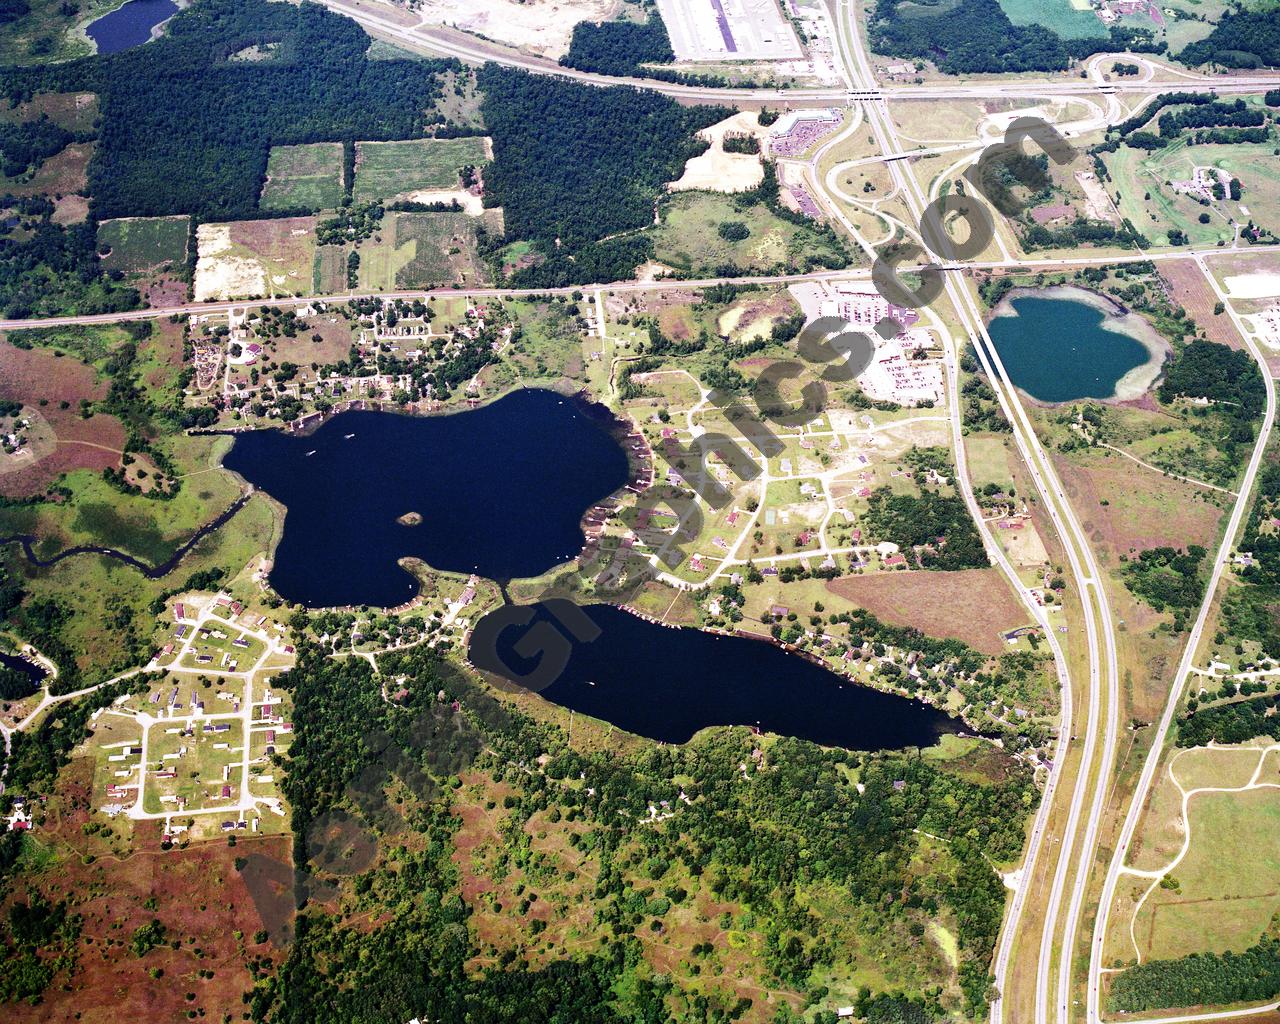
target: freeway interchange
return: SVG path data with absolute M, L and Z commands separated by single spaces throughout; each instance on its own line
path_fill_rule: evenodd
M 942 263 L 945 292 L 960 328 L 945 346 L 949 422 L 956 460 L 956 484 L 981 532 L 988 553 L 1045 634 L 1061 684 L 1062 721 L 1052 767 L 1011 894 L 992 969 L 1000 994 L 992 1004 L 991 1024 L 1102 1024 L 1102 956 L 1110 905 L 1202 634 L 1209 621 L 1214 595 L 1245 517 L 1275 418 L 1276 388 L 1261 351 L 1207 266 L 1219 249 L 1184 249 L 1132 255 Z M 1132 794 L 1117 789 L 1116 762 L 1121 730 L 1121 671 L 1116 618 L 1092 545 L 989 335 L 967 274 L 975 270 L 1011 267 L 1050 269 L 1149 260 L 1193 260 L 1224 305 L 1249 352 L 1262 369 L 1267 399 L 1263 421 L 1214 558 L 1209 582 Z M 932 197 L 921 185 L 887 105 L 889 100 L 930 102 L 942 99 L 1067 97 L 1084 100 L 1099 109 L 1099 126 L 1124 118 L 1118 95 L 1140 103 L 1170 89 L 1197 88 L 1225 94 L 1251 93 L 1280 85 L 1280 74 L 1251 72 L 1222 77 L 1197 74 L 1131 55 L 1142 74 L 1110 83 L 1101 76 L 1103 54 L 1088 61 L 1086 78 L 880 86 L 859 32 L 853 0 L 829 0 L 828 13 L 842 82 L 838 88 L 719 88 L 602 76 L 579 71 L 447 29 L 406 22 L 392 5 L 352 0 L 321 0 L 326 6 L 355 20 L 371 34 L 401 46 L 477 63 L 489 60 L 598 85 L 638 85 L 685 101 L 851 107 L 874 137 L 880 160 L 912 216 L 893 222 L 902 237 L 922 241 L 919 222 Z M 979 513 L 966 459 L 959 398 L 959 356 L 971 343 L 1013 430 L 1013 439 L 1063 551 L 1083 630 L 1067 651 Z M 0 322 L 0 329 L 109 322 L 195 313 L 229 312 L 251 305 L 299 306 L 321 300 L 344 302 L 363 295 L 336 295 L 243 302 L 188 303 L 126 313 Z M 832 175 L 820 176 L 816 156 L 808 165 L 809 182 L 825 211 L 865 253 L 875 250 L 839 208 Z M 620 282 L 606 286 L 613 292 L 695 289 L 735 278 L 698 281 Z M 868 279 L 866 269 L 749 279 L 756 283 Z M 1126 1017 L 1171 1022 L 1230 1018 L 1277 1007 L 1185 1016 Z M 515 296 L 530 292 L 490 288 L 441 290 L 440 295 Z M 985 140 L 951 146 L 962 163 L 977 159 Z M 421 298 L 420 291 L 379 293 L 380 298 Z M 1105 841 L 1113 852 L 1104 864 L 1099 859 Z M 536 295 L 577 290 L 536 289 Z

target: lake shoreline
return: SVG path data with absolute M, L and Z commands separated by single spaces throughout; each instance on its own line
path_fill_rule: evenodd
M 1021 298 L 1034 298 L 1082 303 L 1102 313 L 1104 317 L 1103 326 L 1125 335 L 1143 346 L 1149 355 L 1147 361 L 1125 373 L 1116 383 L 1111 397 L 1086 399 L 1113 405 L 1137 400 L 1153 388 L 1162 375 L 1165 362 L 1173 353 L 1172 346 L 1152 325 L 1111 296 L 1078 285 L 1054 285 L 1046 287 L 1019 286 L 1010 290 L 992 310 L 988 322 L 1002 318 L 1018 318 L 1018 313 L 1012 302 Z M 1018 390 L 1035 406 L 1051 408 L 1082 400 L 1048 401 L 1037 398 L 1019 386 Z

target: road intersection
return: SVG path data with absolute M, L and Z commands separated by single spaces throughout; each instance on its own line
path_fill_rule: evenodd
M 992 1002 L 992 1024 L 1022 1024 L 1013 1007 L 1032 1006 L 1034 1024 L 1069 1024 L 1080 1017 L 1077 957 L 1089 908 L 1098 909 L 1089 943 L 1084 1013 L 1087 1024 L 1101 1024 L 1102 954 L 1110 907 L 1211 609 L 1247 510 L 1276 414 L 1276 388 L 1258 344 L 1210 270 L 1208 260 L 1235 247 L 1076 257 L 942 262 L 945 293 L 960 323 L 962 338 L 944 338 L 949 423 L 956 460 L 957 484 L 994 562 L 1045 633 L 1061 686 L 1062 721 L 1049 777 L 1030 830 L 991 970 L 1001 995 Z M 1120 727 L 1120 671 L 1115 620 L 1103 574 L 1086 533 L 990 337 L 966 276 L 976 270 L 1050 269 L 1169 260 L 1194 260 L 1264 373 L 1267 398 L 1264 418 L 1213 562 L 1212 574 L 1134 792 L 1130 798 L 1104 877 L 1098 879 L 1095 865 L 1111 807 Z M 807 162 L 817 199 L 863 252 L 874 257 L 875 249 L 841 210 L 836 171 L 865 161 L 882 163 L 916 224 L 887 218 L 902 237 L 921 239 L 916 226 L 931 198 L 908 165 L 915 156 L 955 152 L 959 167 L 976 159 L 986 139 L 915 150 L 905 149 L 888 109 L 888 101 L 1064 97 L 1084 101 L 1091 114 L 1071 130 L 1092 131 L 1126 116 L 1118 97 L 1141 101 L 1173 89 L 1194 88 L 1225 94 L 1253 93 L 1280 85 L 1280 74 L 1252 72 L 1212 77 L 1126 54 L 1142 73 L 1113 83 L 1103 80 L 1104 54 L 1087 61 L 1084 80 L 1030 80 L 879 86 L 859 32 L 851 0 L 831 0 L 830 16 L 843 83 L 837 88 L 722 88 L 614 78 L 580 72 L 448 30 L 404 23 L 380 13 L 378 3 L 323 0 L 327 7 L 353 18 L 378 38 L 472 62 L 487 60 L 598 85 L 633 84 L 688 101 L 849 107 L 852 121 Z M 959 404 L 959 355 L 971 343 L 1013 431 L 1013 440 L 1062 548 L 1084 629 L 1068 657 L 1043 606 L 1036 601 L 982 518 L 969 475 Z M 124 313 L 0 322 L 0 329 L 114 322 L 195 313 L 222 313 L 254 306 L 298 307 L 319 301 L 344 302 L 368 295 L 347 293 L 323 296 L 186 304 Z M 613 293 L 696 289 L 736 281 L 768 284 L 868 280 L 869 269 L 765 277 L 620 282 L 606 286 Z M 879 157 L 846 162 L 819 176 L 819 158 L 848 135 L 865 127 L 875 136 Z M 249 797 L 248 739 L 253 711 L 252 678 L 272 649 L 269 636 L 262 658 L 244 676 L 242 805 Z M 425 293 L 473 298 L 572 293 L 579 288 L 553 289 L 446 289 Z M 1173 1024 L 1229 1019 L 1279 1007 L 1148 1018 Z M 34 721 L 56 699 L 46 694 L 35 711 L 13 729 L 0 726 L 5 738 Z M 1014 1002 L 1015 959 L 1035 987 Z M 133 713 L 143 728 L 143 770 L 149 726 L 164 720 Z M 1047 876 L 1050 888 L 1033 914 L 1033 888 Z M 141 785 L 130 817 L 157 817 L 143 809 Z M 420 291 L 376 293 L 382 299 L 424 297 Z M 1278 247 L 1253 246 L 1249 252 L 1277 251 Z

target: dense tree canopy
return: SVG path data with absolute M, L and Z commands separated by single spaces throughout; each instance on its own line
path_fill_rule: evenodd
M 482 112 L 493 140 L 494 162 L 487 176 L 487 185 L 504 210 L 509 237 L 536 240 L 549 255 L 561 249 L 573 250 L 617 233 L 641 228 L 653 222 L 654 203 L 664 183 L 678 178 L 686 161 L 707 147 L 694 133 L 729 114 L 722 107 L 684 107 L 657 93 L 622 87 L 604 89 L 487 64 L 477 77 L 484 94 Z
M 1256 10 L 1241 10 L 1226 13 L 1207 38 L 1191 43 L 1176 56 L 1178 60 L 1190 66 L 1211 62 L 1239 68 L 1280 67 L 1280 17 L 1272 6 Z
M 101 118 L 99 140 L 89 172 L 94 214 L 100 218 L 191 213 L 206 219 L 254 216 L 270 146 L 347 139 L 392 139 L 418 137 L 437 116 L 430 111 L 440 91 L 440 74 L 452 61 L 367 60 L 368 36 L 356 23 L 309 2 L 297 6 L 254 0 L 202 0 L 173 19 L 164 37 L 149 45 L 47 68 L 9 69 L 1 80 L 9 97 L 24 97 L 38 91 L 93 91 L 99 95 Z M 279 43 L 270 60 L 255 62 L 228 61 L 228 56 L 253 44 Z

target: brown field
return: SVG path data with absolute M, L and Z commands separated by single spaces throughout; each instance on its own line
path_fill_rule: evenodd
M 75 900 L 74 910 L 83 917 L 76 972 L 64 991 L 65 974 L 57 976 L 38 1007 L 11 1008 L 7 1019 L 33 1021 L 79 1020 L 84 1024 L 114 1024 L 119 1020 L 178 1020 L 194 1009 L 207 1020 L 240 1019 L 243 993 L 252 986 L 246 959 L 258 955 L 272 956 L 274 950 L 266 944 L 253 945 L 254 932 L 265 927 L 232 861 L 255 851 L 289 863 L 291 844 L 287 837 L 244 839 L 233 849 L 223 839 L 165 852 L 159 849 L 159 826 L 151 822 L 134 834 L 137 851 L 121 860 L 111 854 L 100 838 L 84 836 L 93 772 L 92 758 L 77 760 L 62 773 L 58 791 L 51 799 L 49 818 L 36 835 L 45 848 L 54 851 L 55 863 L 23 875 L 13 894 L 19 899 L 37 889 L 51 900 Z M 128 947 L 135 929 L 155 918 L 165 926 L 169 940 L 181 940 L 180 950 L 162 944 L 138 959 Z M 154 980 L 148 975 L 152 968 L 163 969 L 163 977 Z M 214 972 L 212 979 L 200 978 L 199 970 Z M 82 859 L 91 854 L 97 859 L 87 866 Z
M 1149 472 L 1135 472 L 1132 462 L 1092 450 L 1073 454 L 1069 459 L 1055 453 L 1052 458 L 1072 504 L 1092 542 L 1103 546 L 1105 555 L 1114 564 L 1118 556 L 1158 546 L 1185 547 L 1190 544 L 1212 545 L 1222 510 L 1203 498 L 1204 491 L 1189 484 Z
M 7 101 L 0 102 L 0 121 L 17 124 L 33 120 L 44 114 L 56 124 L 72 132 L 85 132 L 93 130 L 98 114 L 97 96 L 92 93 L 42 93 L 23 103 L 12 105 Z
M 1210 340 L 1238 349 L 1243 347 L 1243 342 L 1226 312 L 1215 317 L 1213 310 L 1217 299 L 1197 264 L 1190 260 L 1169 260 L 1160 265 L 1160 275 L 1166 282 L 1173 301 L 1184 308 L 1205 331 Z
M 47 421 L 56 437 L 56 443 L 27 466 L 0 475 L 0 493 L 12 497 L 36 494 L 61 474 L 83 468 L 99 471 L 118 464 L 125 437 L 124 426 L 114 417 L 98 413 L 86 421 L 78 414 L 78 403 L 82 398 L 99 399 L 106 396 L 106 383 L 97 381 L 94 370 L 69 356 L 58 358 L 48 349 L 23 350 L 0 341 L 0 398 L 20 401 L 35 408 Z M 70 408 L 61 409 L 59 402 L 70 401 Z M 48 398 L 48 404 L 40 408 L 38 401 Z
M 25 197 L 48 194 L 54 195 L 83 194 L 87 186 L 87 168 L 94 151 L 94 142 L 70 144 L 60 152 L 48 158 L 38 167 L 30 180 L 25 182 L 15 182 L 4 178 L 3 189 L 16 197 Z
M 931 636 L 958 639 L 985 653 L 998 654 L 1007 649 L 1001 633 L 1028 624 L 1027 614 L 996 568 L 949 572 L 919 571 L 880 573 L 842 577 L 828 582 L 827 589 L 893 625 L 912 626 Z

